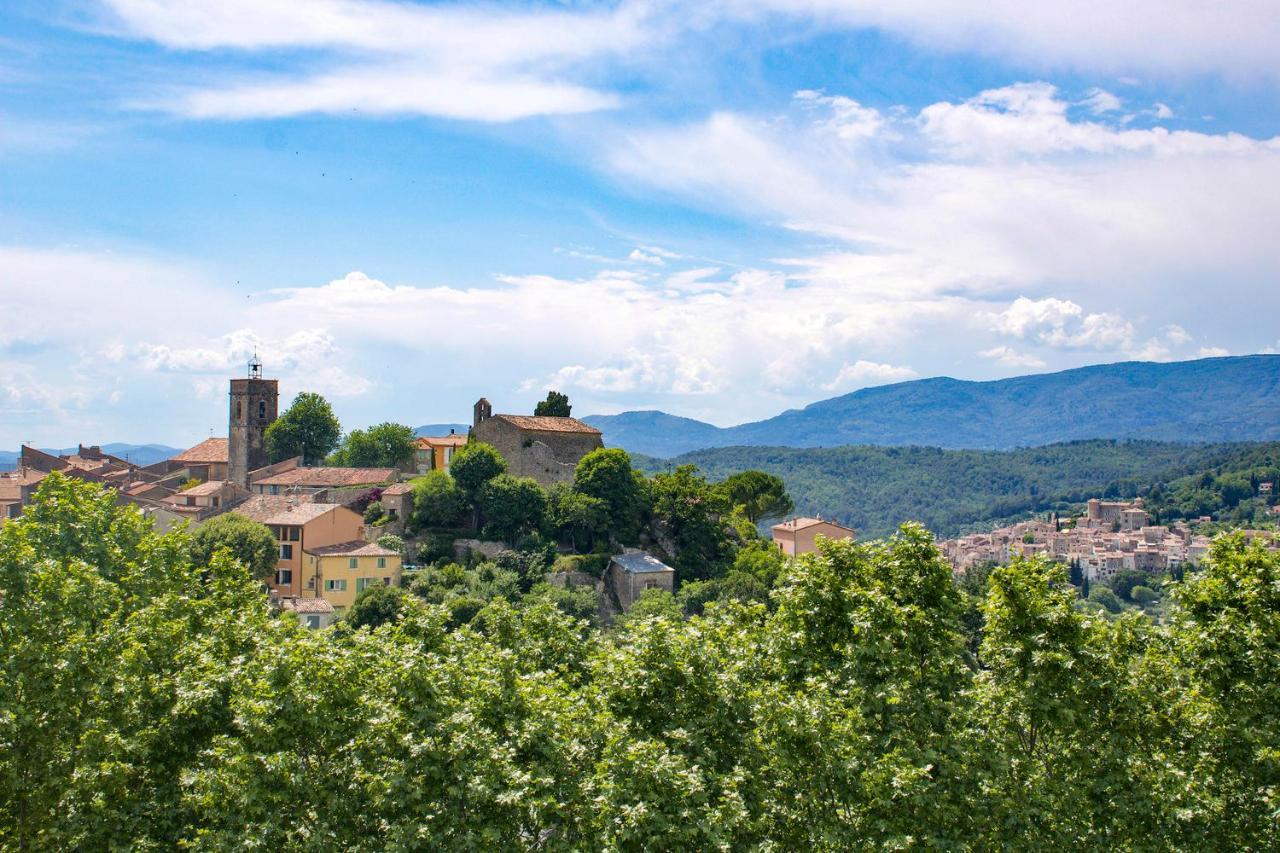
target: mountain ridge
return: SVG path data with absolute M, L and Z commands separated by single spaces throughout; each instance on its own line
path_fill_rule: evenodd
M 1132 361 L 1082 367 L 1057 372 L 981 381 L 936 377 L 875 386 L 785 411 L 771 418 L 726 428 L 653 410 L 582 418 L 605 433 L 606 444 L 646 455 L 668 458 L 704 448 L 740 446 L 828 447 L 849 445 L 928 446 L 955 449 L 1008 449 L 1098 438 L 1206 442 L 1280 440 L 1280 354 L 1220 357 L 1165 363 Z

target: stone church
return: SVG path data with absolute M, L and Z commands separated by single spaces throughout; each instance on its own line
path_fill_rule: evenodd
M 507 461 L 509 473 L 515 476 L 531 477 L 545 487 L 561 482 L 572 482 L 577 462 L 588 453 L 603 446 L 602 435 L 599 430 L 571 417 L 531 416 L 493 413 L 488 399 L 481 398 L 475 405 L 471 438 L 494 446 Z

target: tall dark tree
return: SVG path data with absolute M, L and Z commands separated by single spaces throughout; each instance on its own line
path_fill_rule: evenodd
M 734 474 L 722 482 L 719 488 L 732 508 L 740 508 L 747 519 L 754 524 L 767 519 L 779 518 L 794 510 L 794 504 L 781 478 L 758 470 L 750 470 Z
M 568 396 L 556 391 L 550 391 L 546 399 L 537 403 L 534 412 L 534 416 L 570 417 L 571 407 Z
M 323 461 L 339 443 L 342 433 L 341 425 L 328 401 L 321 395 L 310 392 L 302 392 L 296 396 L 288 409 L 274 422 L 267 427 L 265 437 L 269 458 L 273 463 L 297 456 L 302 457 L 303 465 L 315 465 Z

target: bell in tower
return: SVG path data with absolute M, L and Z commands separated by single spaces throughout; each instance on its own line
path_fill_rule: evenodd
M 262 378 L 262 364 L 256 353 L 248 364 L 248 379 L 231 379 L 228 442 L 228 479 L 247 488 L 249 473 L 270 464 L 265 443 L 265 433 L 268 426 L 277 419 L 278 411 L 278 380 Z

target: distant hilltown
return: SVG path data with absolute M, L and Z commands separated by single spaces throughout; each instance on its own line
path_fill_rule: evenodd
M 943 541 L 938 546 L 955 571 L 963 573 L 977 566 L 1007 564 L 1012 558 L 1043 556 L 1079 569 L 1084 579 L 1105 581 L 1128 569 L 1153 574 L 1175 573 L 1184 567 L 1198 565 L 1210 550 L 1211 538 L 1194 532 L 1190 523 L 1181 520 L 1169 526 L 1153 525 L 1141 498 L 1130 501 L 1108 501 L 1089 499 L 1085 515 L 1064 522 L 1055 516 L 1048 520 L 1029 520 L 995 530 Z M 1266 530 L 1243 530 L 1247 541 L 1259 540 L 1272 549 L 1280 549 L 1280 533 Z M 1270 497 L 1276 484 L 1269 482 L 1258 485 L 1263 497 Z M 1198 523 L 1208 523 L 1212 519 L 1204 517 Z

